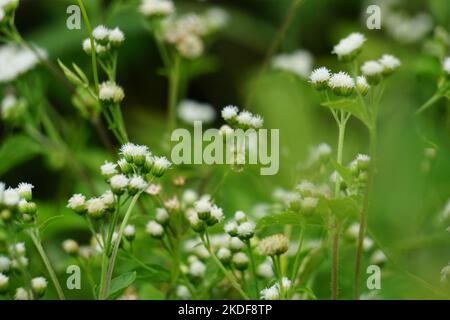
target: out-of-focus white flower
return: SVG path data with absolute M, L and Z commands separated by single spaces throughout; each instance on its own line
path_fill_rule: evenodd
M 381 79 L 382 75 L 384 71 L 384 67 L 380 62 L 376 61 L 366 61 L 361 67 L 361 71 L 362 73 L 370 84 L 375 85 L 379 83 Z
M 400 68 L 401 63 L 399 59 L 392 55 L 386 54 L 384 54 L 379 61 L 379 62 L 384 68 L 384 72 L 382 72 L 386 75 L 388 75 L 395 71 L 399 66 Z
M 376 250 L 372 255 L 370 259 L 370 263 L 378 265 L 384 263 L 387 259 L 386 255 L 380 250 Z
M 231 236 L 237 236 L 238 232 L 237 234 L 238 225 L 236 221 L 232 220 L 232 221 L 227 222 L 224 227 L 225 232 Z
M 147 188 L 148 184 L 147 183 L 142 177 L 138 175 L 134 175 L 129 181 L 128 185 L 128 189 L 129 193 L 133 195 L 139 192 L 143 191 Z
M 246 216 L 245 212 L 241 211 L 236 211 L 234 217 L 234 219 L 238 222 L 245 222 L 247 220 L 247 216 Z
M 188 206 L 192 205 L 198 200 L 198 196 L 197 192 L 191 189 L 186 189 L 183 193 L 182 197 L 182 201 L 184 205 Z
M 450 277 L 450 262 L 448 265 L 444 267 L 441 271 L 441 282 L 446 282 Z
M 274 274 L 272 266 L 270 261 L 268 260 L 266 260 L 266 261 L 260 264 L 257 268 L 257 275 L 263 278 L 269 279 L 274 277 Z
M 176 289 L 176 292 L 177 296 L 183 299 L 187 299 L 191 297 L 189 290 L 186 286 L 182 285 L 178 285 Z
M 272 62 L 273 68 L 289 72 L 295 74 L 301 78 L 306 79 L 310 76 L 313 63 L 313 58 L 311 54 L 307 51 L 303 50 L 298 50 L 293 53 L 289 54 L 282 54 L 275 56 Z
M 248 267 L 250 260 L 248 256 L 243 252 L 238 252 L 234 254 L 232 258 L 232 262 L 236 269 L 242 271 L 248 268 Z
M 34 187 L 32 184 L 28 183 L 19 183 L 18 188 L 17 186 L 17 191 L 21 198 L 26 199 L 24 200 L 30 201 L 32 197 L 32 190 Z
M 123 193 L 124 189 L 127 188 L 129 181 L 129 179 L 124 175 L 122 174 L 118 174 L 120 175 L 115 175 L 111 177 L 110 182 L 111 187 L 113 192 L 117 194 L 119 194 Z
M 370 89 L 370 85 L 368 84 L 367 79 L 363 76 L 358 76 L 356 82 L 356 88 L 359 94 L 360 94 L 363 96 L 364 96 L 368 93 Z
M 266 300 L 278 300 L 279 298 L 279 291 L 277 286 L 275 285 L 268 288 L 263 289 L 260 293 L 261 297 L 261 299 Z
M 417 42 L 423 39 L 433 28 L 433 22 L 432 18 L 429 14 L 424 12 L 411 16 L 408 15 L 403 12 L 389 12 L 382 21 L 382 22 L 386 27 L 387 32 L 396 40 L 402 43 L 408 44 Z M 385 12 L 384 10 L 381 12 Z
M 106 102 L 121 103 L 125 96 L 125 94 L 122 88 L 116 84 L 112 82 L 108 81 L 109 82 L 105 82 L 100 85 L 99 94 L 99 99 L 102 101 Z
M 264 238 L 259 244 L 259 249 L 262 255 L 271 256 L 280 255 L 288 251 L 289 246 L 289 242 L 287 238 L 287 237 L 282 234 L 277 234 Z
M 16 289 L 16 291 L 14 299 L 17 300 L 30 300 L 30 295 L 28 291 L 21 287 L 20 287 Z
M 181 56 L 188 59 L 194 59 L 200 57 L 203 53 L 204 49 L 204 45 L 202 40 L 199 36 L 193 35 L 192 36 L 191 34 L 184 37 L 178 42 L 177 41 L 176 47 Z
M 107 161 L 99 168 L 101 169 L 101 173 L 104 177 L 108 179 L 117 174 L 118 173 L 117 168 L 117 164 L 115 164 Z
M 162 17 L 167 16 L 175 12 L 175 7 L 172 1 L 168 0 L 142 0 L 140 6 L 139 5 L 139 10 L 144 16 L 149 17 Z
M 218 7 L 212 7 L 207 10 L 204 15 L 205 24 L 206 24 L 208 32 L 213 32 L 226 26 L 229 20 L 229 16 L 227 12 L 223 9 Z
M 245 240 L 249 239 L 254 236 L 255 228 L 256 226 L 254 222 L 250 221 L 246 221 L 238 225 L 237 231 L 238 235 L 241 240 Z
M 66 239 L 62 244 L 62 247 L 65 252 L 71 255 L 74 255 L 78 253 L 79 251 L 79 247 L 78 243 L 74 240 L 70 239 Z
M 165 157 L 154 157 L 154 162 L 152 170 L 152 174 L 157 177 L 161 177 L 171 166 L 171 162 Z
M 363 241 L 363 248 L 365 251 L 369 251 L 373 246 L 374 243 L 373 240 L 368 237 L 365 237 Z
M 81 214 L 85 212 L 86 210 L 86 201 L 85 196 L 84 196 L 81 194 L 74 194 L 68 201 L 67 207 L 73 210 L 79 214 Z
M 16 78 L 32 69 L 39 63 L 39 59 L 33 51 L 14 45 L 5 45 L 0 47 L 0 83 L 10 82 L 16 79 Z M 42 58 L 46 58 L 47 54 L 43 49 L 37 48 L 38 53 Z
M 235 237 L 231 237 L 229 241 L 229 248 L 234 251 L 238 251 L 244 248 L 245 247 L 245 243 L 240 240 L 239 238 Z
M 3 203 L 7 206 L 17 206 L 20 200 L 20 196 L 17 189 L 13 188 L 7 188 L 3 193 Z
M 223 109 L 221 112 L 222 117 L 225 121 L 229 121 L 235 119 L 236 119 L 237 116 L 239 111 L 238 107 L 230 105 L 223 108 Z
M 0 256 L 0 273 L 8 272 L 10 269 L 11 265 L 11 261 L 8 257 L 4 256 Z
M 227 264 L 231 261 L 232 255 L 231 251 L 227 248 L 220 248 L 217 253 L 217 257 L 222 263 Z
M 162 237 L 164 233 L 164 229 L 160 224 L 155 221 L 149 221 L 146 226 L 146 232 L 150 234 L 152 237 L 156 238 L 160 238 Z
M 118 46 L 122 44 L 125 40 L 125 36 L 123 32 L 117 27 L 109 31 L 109 38 L 108 36 L 110 43 L 114 46 Z
M 450 57 L 446 57 L 444 60 L 443 64 L 443 68 L 445 72 L 446 73 L 450 75 Z
M 134 239 L 136 235 L 136 229 L 134 225 L 126 225 L 126 227 L 124 229 L 124 235 L 127 240 L 130 241 L 134 240 Z
M 86 202 L 86 206 L 88 215 L 95 219 L 99 219 L 103 217 L 107 208 L 102 198 L 91 198 Z
M 334 48 L 332 53 L 337 55 L 340 60 L 347 61 L 351 61 L 359 54 L 366 39 L 364 35 L 360 33 L 352 33 L 347 37 L 341 40 Z
M 156 216 L 155 218 L 158 223 L 163 224 L 163 225 L 167 223 L 170 217 L 169 214 L 165 208 L 157 208 L 156 211 Z
M 8 291 L 9 285 L 9 277 L 0 272 L 0 294 L 6 293 Z
M 215 120 L 216 116 L 216 112 L 210 104 L 202 103 L 196 101 L 190 100 L 184 100 L 179 103 L 177 110 L 178 112 L 178 117 L 185 122 L 189 124 L 194 124 L 195 121 L 200 121 L 207 124 L 211 123 Z
M 206 270 L 206 266 L 201 261 L 197 260 L 192 262 L 189 267 L 189 274 L 194 277 L 202 278 L 205 274 Z
M 31 285 L 33 292 L 36 297 L 41 297 L 44 295 L 47 288 L 47 280 L 43 277 L 35 277 L 37 278 L 33 278 L 31 282 Z
M 95 27 L 92 32 L 92 35 L 95 40 L 100 43 L 104 43 L 108 41 L 109 39 L 110 30 L 104 26 L 102 25 L 98 25 L 100 26 Z

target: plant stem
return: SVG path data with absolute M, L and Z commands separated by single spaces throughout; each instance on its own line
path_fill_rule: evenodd
M 255 298 L 257 299 L 259 294 L 258 282 L 256 270 L 256 266 L 252 248 L 250 241 L 250 240 L 245 241 L 245 242 L 247 246 L 249 255 L 250 256 L 250 260 L 252 275 L 254 283 L 255 294 Z
M 80 7 L 83 17 L 85 23 L 88 30 L 88 35 L 90 40 L 91 46 L 92 71 L 93 72 L 94 84 L 96 94 L 100 93 L 99 92 L 99 82 L 98 71 L 96 53 L 96 48 L 94 39 L 92 33 L 92 29 L 87 12 L 84 5 L 83 0 L 77 0 L 78 3 Z
M 245 300 L 249 300 L 249 298 L 245 292 L 241 288 L 233 274 L 225 268 L 221 262 L 217 257 L 211 248 L 209 243 L 209 239 L 207 231 L 206 231 L 204 235 L 205 236 L 201 236 L 201 239 L 205 247 L 216 264 L 221 270 L 227 279 L 229 280 L 231 284 L 235 289 Z
M 295 282 L 298 274 L 299 268 L 300 258 L 303 241 L 304 237 L 304 233 L 303 226 L 300 226 L 300 231 L 299 242 L 297 250 L 295 257 L 293 269 L 292 268 L 291 280 L 294 284 Z
M 100 295 L 100 300 L 106 300 L 108 296 L 109 286 L 112 276 L 118 251 L 122 238 L 125 227 L 127 224 L 132 212 L 135 205 L 141 193 L 137 193 L 132 199 L 127 211 L 121 224 L 119 230 L 117 239 L 114 245 L 112 253 L 108 263 L 108 267 L 106 273 L 105 280 L 102 287 L 100 289 L 101 294 Z
M 178 98 L 178 93 L 180 76 L 181 58 L 177 53 L 174 58 L 174 62 L 171 68 L 169 78 L 169 87 L 168 110 L 168 120 L 169 136 L 176 126 L 176 109 Z
M 376 145 L 376 123 L 370 130 L 370 161 L 367 184 L 366 190 L 364 196 L 363 206 L 360 217 L 360 225 L 358 237 L 355 265 L 354 290 L 354 299 L 359 301 L 360 293 L 360 281 L 362 258 L 364 247 L 363 247 L 367 224 L 370 195 L 372 187 L 374 177 L 375 167 Z
M 36 229 L 29 232 L 30 236 L 41 258 L 42 259 L 51 279 L 56 290 L 59 298 L 61 300 L 65 300 L 64 292 L 63 291 L 55 272 L 44 250 L 37 230 Z

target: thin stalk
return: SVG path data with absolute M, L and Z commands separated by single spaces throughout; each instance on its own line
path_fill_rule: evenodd
M 122 222 L 120 226 L 117 239 L 114 245 L 113 250 L 109 261 L 104 284 L 100 291 L 101 295 L 100 296 L 102 300 L 106 300 L 108 295 L 109 285 L 111 281 L 112 275 L 114 269 L 115 263 L 122 238 L 125 227 L 127 224 L 132 212 L 135 205 L 141 193 L 137 193 L 132 199 Z
M 95 91 L 98 96 L 99 90 L 99 84 L 98 69 L 97 65 L 96 48 L 94 39 L 92 33 L 92 29 L 87 12 L 84 5 L 83 0 L 77 0 L 78 3 L 80 7 L 83 17 L 85 23 L 88 30 L 88 35 L 90 40 L 91 46 L 92 71 L 93 73 Z
M 210 254 L 210 255 L 216 264 L 221 270 L 225 276 L 230 282 L 231 284 L 240 295 L 246 300 L 250 300 L 247 294 L 243 291 L 241 287 L 232 273 L 225 268 L 221 262 L 217 257 L 214 252 L 211 248 L 209 243 L 209 239 L 207 231 L 206 231 L 203 237 L 202 235 L 201 238 L 203 244 Z
M 375 167 L 376 145 L 376 124 L 370 131 L 370 161 L 367 184 L 363 202 L 363 206 L 360 217 L 360 225 L 358 237 L 355 265 L 354 290 L 354 299 L 358 300 L 360 296 L 360 283 L 361 271 L 362 257 L 364 248 L 363 247 L 367 224 L 370 195 L 372 187 L 374 177 Z
M 65 296 L 61 286 L 54 270 L 44 250 L 40 239 L 37 233 L 39 231 L 35 230 L 34 230 L 29 233 L 32 240 L 41 258 L 42 259 L 51 279 L 56 290 L 59 298 L 61 300 L 65 300 Z
M 181 57 L 177 54 L 175 57 L 173 65 L 171 68 L 169 79 L 169 87 L 168 110 L 168 121 L 169 135 L 175 129 L 176 125 L 176 107 L 178 99 L 178 94 L 180 77 Z
M 294 264 L 292 271 L 291 278 L 291 282 L 292 280 L 294 284 L 295 282 L 298 274 L 299 268 L 300 258 L 302 246 L 303 245 L 304 233 L 303 226 L 300 226 L 300 231 L 299 242 L 297 250 L 295 257 Z
M 247 246 L 250 259 L 251 269 L 253 281 L 254 281 L 255 297 L 257 300 L 259 293 L 258 282 L 256 270 L 256 265 L 253 253 L 253 250 L 251 245 L 250 240 L 245 241 L 245 242 Z

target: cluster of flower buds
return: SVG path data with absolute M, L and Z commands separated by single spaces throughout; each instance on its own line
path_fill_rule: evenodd
M 0 28 L 7 25 L 12 18 L 13 20 L 14 12 L 17 8 L 19 5 L 19 0 L 3 0 L 1 1 L 0 2 Z
M 363 154 L 358 154 L 356 158 L 349 164 L 349 168 L 352 174 L 354 184 L 349 191 L 357 193 L 365 187 L 367 182 L 368 172 L 370 164 L 370 156 Z M 351 186 L 346 186 L 349 187 Z
M 36 203 L 32 201 L 32 190 L 34 186 L 28 183 L 21 183 L 15 188 L 6 188 L 4 183 L 0 183 L 0 219 L 6 222 L 17 220 L 24 222 L 31 222 L 35 220 L 37 209 Z
M 234 129 L 242 128 L 243 129 L 259 129 L 263 127 L 264 122 L 263 118 L 259 115 L 254 115 L 247 111 L 239 111 L 238 107 L 232 105 L 224 107 L 221 113 L 222 117 L 226 122 L 229 126 L 221 129 L 221 133 L 222 132 L 226 135 Z
M 101 58 L 107 57 L 111 52 L 111 50 L 116 49 L 122 45 L 125 40 L 125 36 L 123 32 L 117 27 L 113 29 L 109 29 L 102 25 L 95 27 L 92 33 L 96 54 Z M 82 45 L 83 49 L 87 54 L 91 54 L 92 50 L 92 43 L 90 38 L 88 38 L 83 41 Z
M 149 181 L 155 177 L 160 178 L 170 168 L 171 164 L 165 157 L 161 157 L 153 156 L 146 146 L 127 143 L 121 147 L 120 153 L 122 157 L 115 163 L 106 161 L 101 167 L 101 174 L 109 184 L 110 190 L 108 190 L 99 197 L 95 197 L 88 200 L 81 194 L 75 194 L 69 199 L 67 207 L 73 210 L 80 215 L 86 214 L 93 219 L 100 219 L 115 209 L 119 197 L 126 193 L 131 196 L 133 196 L 144 191 L 148 188 Z
M 254 236 L 255 232 L 255 223 L 249 220 L 246 214 L 242 211 L 237 211 L 234 216 L 234 219 L 226 223 L 224 227 L 225 232 L 232 237 L 237 237 L 243 241 L 248 241 Z
M 115 83 L 110 81 L 106 81 L 106 82 L 101 83 L 99 89 L 99 100 L 106 104 L 120 104 L 123 100 L 125 97 L 124 89 Z
M 361 67 L 361 71 L 364 76 L 369 84 L 374 86 L 380 83 L 384 77 L 391 75 L 395 70 L 399 68 L 401 64 L 400 60 L 394 56 L 385 54 L 377 61 L 373 60 L 365 62 Z
M 260 241 L 259 246 L 259 250 L 262 255 L 272 257 L 281 255 L 287 252 L 289 248 L 289 240 L 285 235 L 281 234 L 276 234 L 265 238 Z
M 211 227 L 224 220 L 224 216 L 223 209 L 212 203 L 211 199 L 209 195 L 203 195 L 199 200 L 195 201 L 191 210 L 186 211 L 187 217 L 193 230 L 198 233 L 203 233 L 207 227 Z

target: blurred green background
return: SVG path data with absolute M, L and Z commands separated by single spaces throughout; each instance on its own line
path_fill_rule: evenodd
M 380 299 L 419 299 L 442 298 L 435 289 L 448 293 L 450 289 L 439 282 L 440 271 L 450 260 L 450 236 L 446 229 L 450 224 L 438 218 L 450 195 L 450 118 L 448 102 L 443 100 L 421 116 L 415 116 L 413 112 L 433 94 L 440 71 L 440 61 L 428 51 L 425 44 L 434 35 L 431 29 L 420 42 L 402 43 L 392 37 L 387 30 L 368 30 L 365 25 L 365 9 L 369 3 L 357 0 L 304 0 L 295 15 L 276 53 L 307 49 L 314 57 L 314 66 L 326 65 L 336 71 L 341 67 L 331 52 L 336 43 L 351 32 L 363 32 L 368 38 L 360 61 L 379 58 L 383 53 L 393 53 L 401 59 L 402 67 L 396 75 L 388 80 L 380 118 L 377 174 L 369 217 L 369 233 L 380 247 L 396 259 L 397 264 L 384 273 Z M 236 209 L 249 210 L 256 204 L 270 201 L 272 191 L 278 186 L 291 189 L 300 179 L 295 170 L 297 164 L 306 158 L 310 147 L 322 142 L 335 146 L 337 133 L 334 121 L 327 110 L 320 107 L 321 99 L 306 82 L 288 74 L 267 69 L 260 75 L 265 56 L 291 4 L 291 0 L 263 0 L 183 1 L 174 1 L 181 11 L 200 11 L 212 5 L 224 8 L 230 15 L 229 25 L 220 33 L 210 49 L 202 73 L 193 80 L 185 91 L 185 97 L 212 104 L 219 110 L 226 105 L 234 104 L 263 115 L 267 128 L 280 128 L 281 144 L 280 174 L 272 177 L 259 176 L 255 171 L 232 174 L 220 191 L 219 200 L 230 216 Z M 131 140 L 149 145 L 151 150 L 161 150 L 166 108 L 167 80 L 157 73 L 162 64 L 152 38 L 144 28 L 142 19 L 136 10 L 136 1 L 116 1 L 125 4 L 116 6 L 110 1 L 91 0 L 86 2 L 93 25 L 119 26 L 126 34 L 126 44 L 120 51 L 118 82 L 125 88 L 126 98 L 122 108 Z M 17 134 L 7 134 L 3 129 L 0 151 L 0 180 L 12 186 L 24 180 L 35 185 L 35 198 L 39 201 L 40 219 L 44 220 L 53 215 L 64 215 L 44 231 L 44 242 L 63 277 L 67 263 L 59 244 L 68 237 L 87 240 L 88 234 L 83 221 L 65 209 L 66 200 L 74 191 L 86 191 L 86 187 L 57 156 L 41 156 L 39 149 Z M 53 0 L 23 0 L 17 14 L 17 26 L 25 37 L 48 51 L 51 60 L 74 61 L 88 71 L 90 60 L 81 49 L 81 42 L 86 36 L 86 30 L 68 30 L 65 25 L 67 17 L 66 8 L 75 1 Z M 104 188 L 98 173 L 98 166 L 109 156 L 91 126 L 83 121 L 71 103 L 68 91 L 42 68 L 40 82 L 51 102 L 76 130 L 72 137 L 74 155 L 86 166 L 89 174 L 96 178 L 99 189 Z M 450 2 L 446 0 L 425 0 L 421 1 L 399 1 L 398 10 L 411 15 L 424 12 L 431 17 L 433 26 L 441 26 L 448 30 L 450 23 Z M 357 153 L 368 153 L 368 136 L 365 128 L 356 120 L 351 120 L 348 130 L 344 162 L 350 162 Z M 354 250 L 343 251 L 341 276 L 342 298 L 351 298 Z M 436 145 L 437 154 L 429 172 L 423 172 L 424 148 Z M 328 298 L 329 287 L 325 276 L 315 289 L 318 298 Z M 71 292 L 72 298 L 86 297 L 86 292 Z

